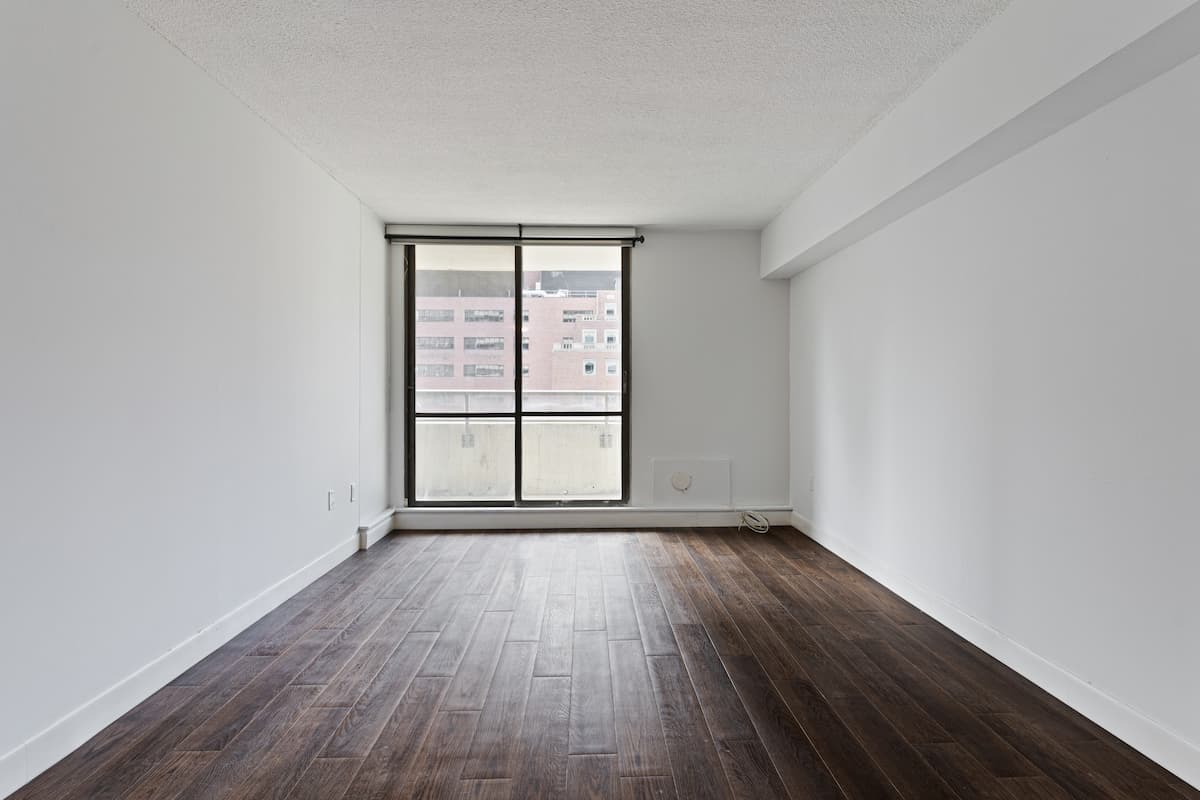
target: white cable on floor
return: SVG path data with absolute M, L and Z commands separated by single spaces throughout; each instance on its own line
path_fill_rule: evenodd
M 768 519 L 761 513 L 747 510 L 742 512 L 738 529 L 739 530 L 744 526 L 756 533 L 763 534 L 768 532 L 770 525 Z

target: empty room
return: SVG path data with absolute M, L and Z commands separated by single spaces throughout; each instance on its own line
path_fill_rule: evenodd
M 0 797 L 14 800 L 751 799 L 1200 800 L 1200 417 L 1200 2 L 1196 0 L 690 0 L 536 3 L 470 0 L 0 0 L 0 520 Z

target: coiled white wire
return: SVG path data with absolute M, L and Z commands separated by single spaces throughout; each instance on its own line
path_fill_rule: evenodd
M 738 529 L 745 527 L 756 533 L 762 534 L 768 532 L 770 525 L 768 520 L 763 514 L 753 511 L 743 511 L 741 515 L 740 521 Z

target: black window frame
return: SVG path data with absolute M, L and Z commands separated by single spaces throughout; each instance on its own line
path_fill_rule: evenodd
M 630 279 L 632 243 L 621 244 L 619 341 L 621 365 L 621 406 L 619 412 L 553 411 L 523 411 L 524 349 L 518 345 L 523 336 L 521 326 L 527 319 L 519 286 L 523 286 L 522 264 L 523 247 L 536 245 L 513 244 L 514 262 L 513 278 L 515 306 L 512 323 L 514 334 L 514 410 L 510 412 L 417 412 L 415 408 L 416 390 L 415 361 L 416 299 L 415 292 L 416 264 L 414 243 L 404 243 L 403 257 L 406 400 L 405 417 L 405 494 L 408 507 L 505 507 L 599 507 L 628 505 L 630 498 L 631 468 L 631 347 Z M 416 495 L 416 460 L 415 455 L 416 421 L 421 418 L 444 418 L 465 419 L 488 418 L 512 419 L 514 426 L 514 498 L 510 500 L 447 501 L 435 500 L 417 500 Z M 619 418 L 621 422 L 620 499 L 527 500 L 522 498 L 523 486 L 522 463 L 523 459 L 522 430 L 523 419 L 540 417 Z

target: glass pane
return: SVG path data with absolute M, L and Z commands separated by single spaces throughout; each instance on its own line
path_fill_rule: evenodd
M 512 419 L 466 419 L 418 418 L 415 427 L 415 499 L 419 501 L 474 501 L 514 499 L 515 451 L 515 425 Z
M 415 246 L 414 341 L 416 412 L 464 413 L 515 411 L 514 394 L 515 252 L 512 246 L 419 245 Z
M 527 246 L 523 248 L 522 327 L 523 369 L 523 409 L 527 411 L 569 411 L 612 412 L 621 410 L 622 367 L 621 362 L 621 248 L 610 246 Z
M 523 500 L 588 500 L 621 499 L 621 417 L 536 417 L 524 419 L 522 424 L 523 478 Z

